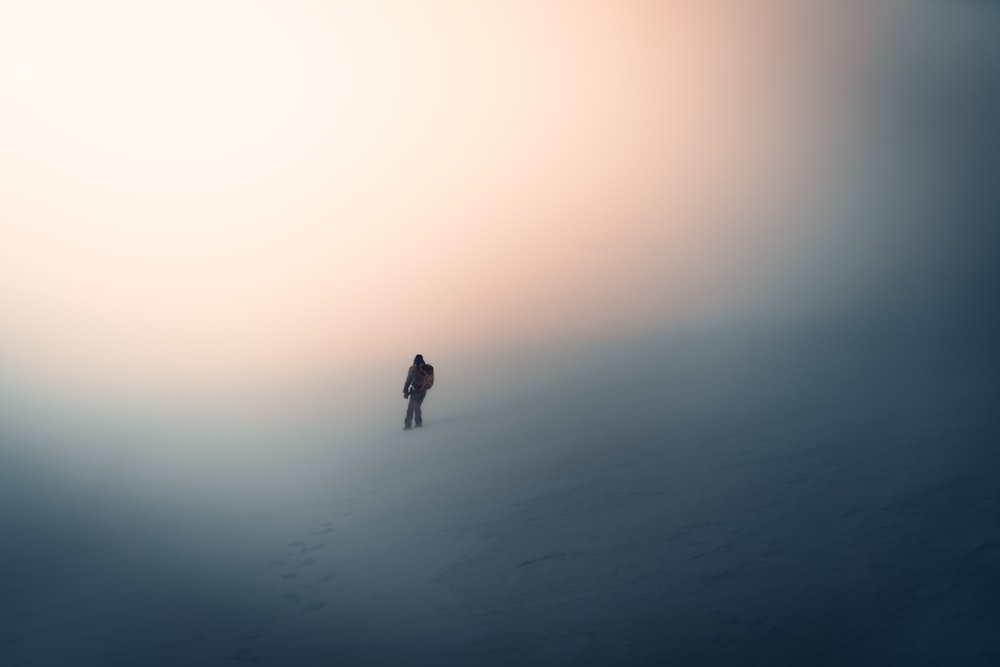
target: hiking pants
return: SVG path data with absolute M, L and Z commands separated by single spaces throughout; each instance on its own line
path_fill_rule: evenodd
M 404 425 L 409 426 L 415 421 L 418 426 L 422 424 L 422 420 L 421 405 L 426 395 L 427 389 L 413 391 L 410 395 Z

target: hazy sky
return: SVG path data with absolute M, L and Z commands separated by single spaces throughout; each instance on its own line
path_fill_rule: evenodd
M 197 0 L 162 2 L 38 0 L 0 6 L 0 361 L 50 381 L 127 389 L 253 384 L 312 371 L 337 362 L 442 355 L 528 340 L 561 340 L 671 326 L 739 303 L 769 269 L 807 242 L 807 215 L 850 135 L 852 101 L 882 29 L 875 3 L 803 2 L 799 0 L 664 2 L 617 0 L 613 2 L 348 0 L 331 3 Z

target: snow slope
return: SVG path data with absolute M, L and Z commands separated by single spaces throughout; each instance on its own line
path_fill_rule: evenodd
M 93 434 L 64 437 L 79 448 L 77 460 L 55 445 L 11 446 L 3 473 L 3 586 L 0 608 L 0 665 L 209 665 L 242 662 L 265 665 L 932 664 L 992 664 L 1000 654 L 994 631 L 1000 616 L 1000 504 L 995 481 L 1000 468 L 987 376 L 957 359 L 922 368 L 886 354 L 860 359 L 850 350 L 815 358 L 809 346 L 715 336 L 596 346 L 559 373 L 513 394 L 482 395 L 477 408 L 442 380 L 426 403 L 427 427 L 411 432 L 398 431 L 404 402 L 386 402 L 386 414 L 352 424 L 319 422 L 297 432 L 286 423 L 245 432 L 190 423 L 162 439 L 187 453 L 158 457 L 152 449 L 127 461 L 129 436 L 97 458 Z

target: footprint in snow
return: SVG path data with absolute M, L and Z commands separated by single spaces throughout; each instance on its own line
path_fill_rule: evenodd
M 336 574 L 328 574 L 321 577 L 315 581 L 311 583 L 306 585 L 305 588 L 310 588 L 324 584 L 329 582 L 336 578 Z
M 254 653 L 251 649 L 245 648 L 241 648 L 230 657 L 229 660 L 237 662 L 248 663 L 255 663 L 259 662 L 259 658 Z
M 300 610 L 299 614 L 318 611 L 325 606 L 325 602 L 319 601 L 312 601 Z

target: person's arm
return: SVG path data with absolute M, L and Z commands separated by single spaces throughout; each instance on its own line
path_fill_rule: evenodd
M 403 388 L 403 393 L 408 394 L 411 386 L 414 382 L 416 370 L 416 365 L 410 367 Z

